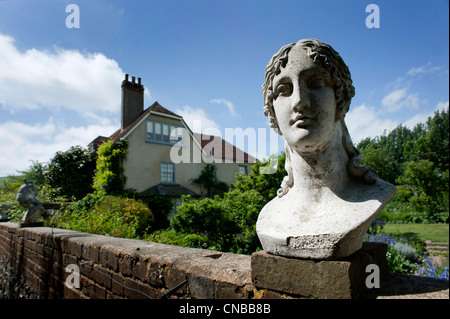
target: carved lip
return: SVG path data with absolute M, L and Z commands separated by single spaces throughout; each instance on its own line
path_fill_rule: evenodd
M 290 120 L 289 124 L 297 126 L 297 127 L 305 125 L 310 124 L 315 121 L 315 118 L 309 116 L 303 115 L 299 115 L 294 118 L 295 119 Z

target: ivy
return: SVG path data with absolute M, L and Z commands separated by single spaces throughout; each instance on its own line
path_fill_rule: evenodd
M 122 140 L 115 143 L 111 141 L 104 143 L 99 147 L 97 155 L 97 161 L 96 172 L 94 178 L 94 188 L 100 191 L 104 191 L 108 194 L 121 194 L 123 193 L 126 180 L 123 167 L 123 162 L 126 158 L 128 146 L 128 141 Z

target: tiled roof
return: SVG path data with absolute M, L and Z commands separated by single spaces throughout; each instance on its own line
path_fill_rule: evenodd
M 179 117 L 181 118 L 182 117 L 168 110 L 162 106 L 157 102 L 156 102 L 151 106 L 149 108 L 150 110 L 174 116 Z
M 208 135 L 204 134 L 194 133 L 195 138 L 198 140 L 204 150 L 207 154 L 211 154 L 211 149 L 214 157 L 218 157 L 224 159 L 233 159 L 234 161 L 254 163 L 256 162 L 256 158 L 248 154 L 242 150 L 218 136 Z
M 110 140 L 110 138 L 109 137 L 99 136 L 98 137 L 93 140 L 93 141 L 88 144 L 88 146 L 94 145 L 98 145 L 98 146 Z
M 159 183 L 145 190 L 140 194 L 141 196 L 160 195 L 176 197 L 180 197 L 182 195 L 197 195 L 192 191 L 185 187 L 179 184 L 171 183 Z
M 136 124 L 140 122 L 142 118 L 146 116 L 149 112 L 153 111 L 165 114 L 182 118 L 182 117 L 168 110 L 162 106 L 157 102 L 156 102 L 149 107 L 134 121 L 125 128 L 123 130 L 121 129 L 118 130 L 110 136 L 110 139 L 114 140 L 114 143 L 118 141 L 128 133 Z

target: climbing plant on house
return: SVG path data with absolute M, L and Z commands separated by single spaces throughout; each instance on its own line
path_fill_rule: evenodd
M 109 194 L 123 194 L 126 179 L 123 168 L 123 162 L 126 158 L 128 146 L 128 142 L 125 140 L 118 141 L 120 142 L 109 141 L 101 145 L 98 149 L 96 171 L 94 178 L 94 188 L 97 190 L 102 190 Z

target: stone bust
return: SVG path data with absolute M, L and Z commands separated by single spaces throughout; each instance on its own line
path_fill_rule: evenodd
M 360 165 L 362 159 L 359 151 L 353 144 L 344 120 L 355 92 L 348 67 L 337 52 L 329 45 L 315 39 L 306 39 L 282 47 L 272 58 L 266 67 L 265 80 L 263 85 L 264 113 L 269 118 L 270 126 L 284 138 L 286 157 L 285 167 L 287 174 L 283 180 L 277 196 L 266 205 L 260 212 L 256 226 L 256 230 L 264 250 L 279 255 L 294 257 L 316 259 L 335 259 L 348 256 L 361 248 L 364 237 L 371 223 L 379 212 L 395 193 L 396 187 L 380 179 L 371 167 Z

